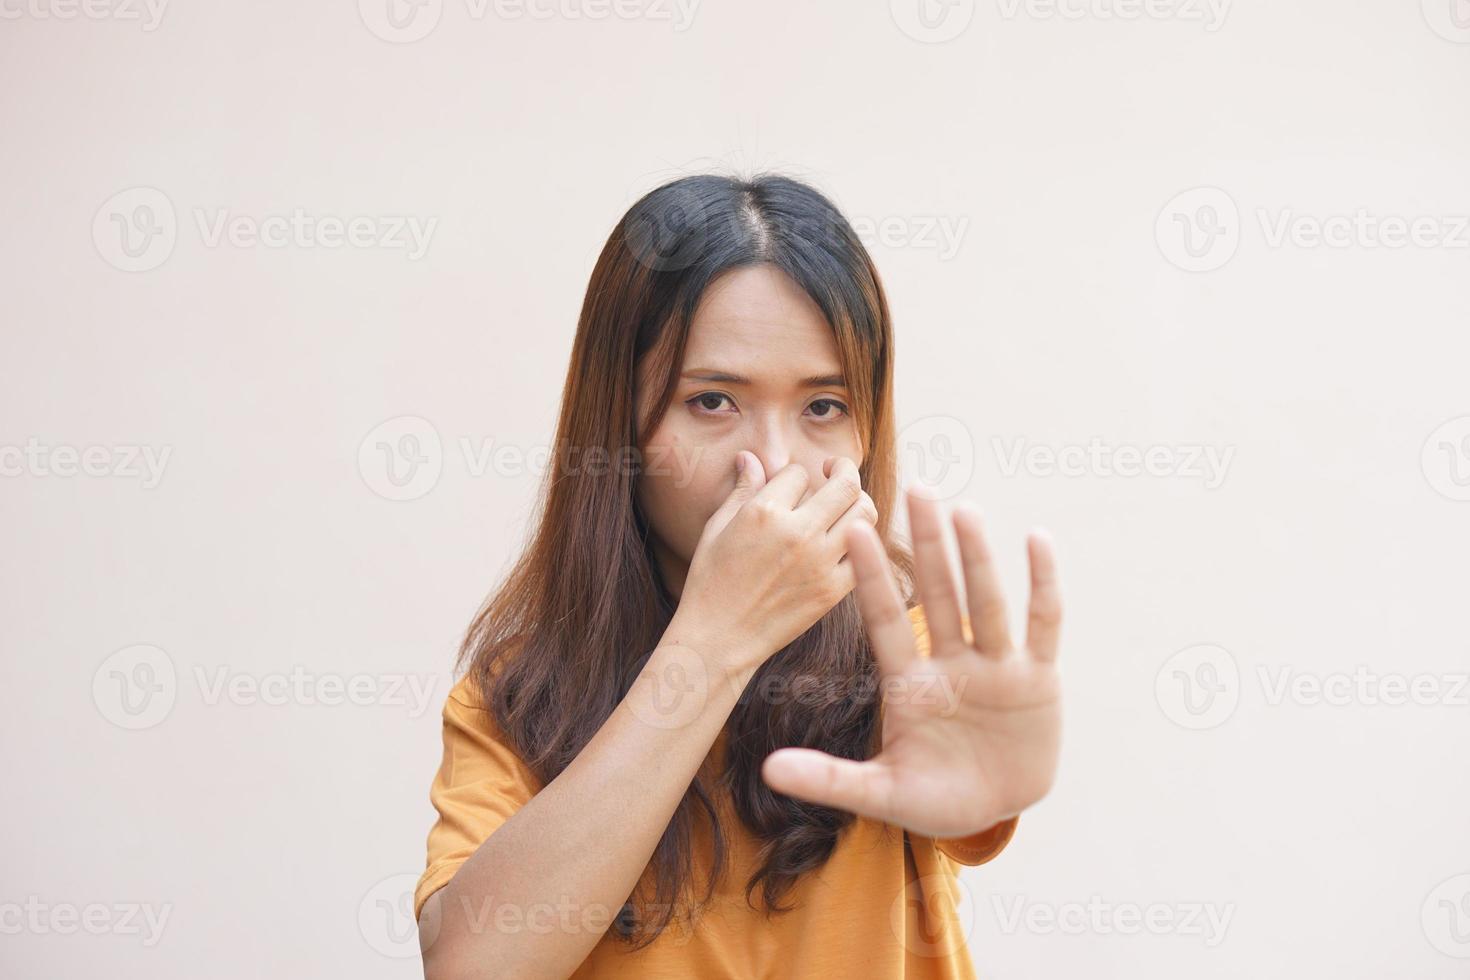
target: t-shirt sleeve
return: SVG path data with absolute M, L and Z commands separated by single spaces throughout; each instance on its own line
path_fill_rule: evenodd
M 427 863 L 414 891 L 414 913 L 417 918 L 429 896 L 449 881 L 481 844 L 539 791 L 539 782 L 500 735 L 489 712 L 480 707 L 467 678 L 450 690 L 442 714 L 443 755 L 441 765 L 431 785 L 430 800 L 438 815 L 427 837 Z
M 983 831 L 962 838 L 933 838 L 937 849 L 963 865 L 976 866 L 988 862 L 1002 851 L 1014 835 L 1018 824 L 1019 816 L 1013 816 Z

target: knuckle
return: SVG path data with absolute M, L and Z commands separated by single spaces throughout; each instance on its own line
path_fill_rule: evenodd
M 1061 604 L 1053 597 L 1043 597 L 1033 599 L 1030 614 L 1031 618 L 1047 623 L 1058 623 L 1061 618 Z
M 855 473 L 844 472 L 840 475 L 835 474 L 830 482 L 834 483 L 841 499 L 850 504 L 856 502 L 862 497 L 866 497 L 866 493 L 862 489 Z
M 775 523 L 775 531 L 779 540 L 788 546 L 798 545 L 807 539 L 809 535 L 807 527 L 801 523 L 791 520 L 783 520 Z
M 767 500 L 755 500 L 746 505 L 743 510 L 757 527 L 764 528 L 769 526 L 777 520 L 776 508 Z

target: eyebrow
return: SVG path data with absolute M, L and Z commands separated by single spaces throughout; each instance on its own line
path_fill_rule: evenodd
M 709 369 L 694 369 L 681 374 L 683 379 L 726 383 L 738 385 L 752 385 L 751 380 L 746 377 L 726 372 Z M 846 387 L 845 377 L 841 373 L 809 376 L 798 381 L 798 387 Z

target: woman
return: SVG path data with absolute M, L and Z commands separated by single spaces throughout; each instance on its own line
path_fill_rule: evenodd
M 430 792 L 438 814 L 414 902 L 429 980 L 481 977 L 965 977 L 974 975 L 957 915 L 957 866 L 989 861 L 1012 838 L 1020 812 L 1046 795 L 1055 774 L 1061 728 L 1056 653 L 1061 606 L 1051 548 L 1041 531 L 1029 536 L 1031 595 L 1025 643 L 1015 647 L 977 511 L 961 504 L 952 516 L 964 573 L 964 598 L 948 570 L 939 504 L 915 489 L 907 493 L 914 554 L 889 539 L 897 493 L 890 314 L 875 268 L 849 224 L 822 194 L 789 178 L 696 176 L 668 183 L 637 201 L 612 232 L 593 271 L 580 318 L 537 528 L 529 547 L 471 625 L 460 656 L 468 671 L 444 704 L 444 761 Z

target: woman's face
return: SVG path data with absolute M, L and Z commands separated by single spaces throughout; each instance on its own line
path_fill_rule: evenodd
M 640 504 L 652 527 L 654 551 L 667 585 L 677 598 L 704 525 L 734 488 L 736 453 L 745 449 L 760 459 L 767 479 L 792 461 L 805 467 L 810 481 L 804 500 L 827 481 L 821 469 L 827 456 L 844 455 L 861 465 L 864 458 L 833 333 L 816 304 L 795 282 L 774 266 L 764 264 L 734 269 L 715 280 L 706 290 L 693 319 L 675 394 L 659 425 L 641 446 L 645 468 L 636 487 Z M 647 417 L 651 387 L 640 364 L 640 418 Z

